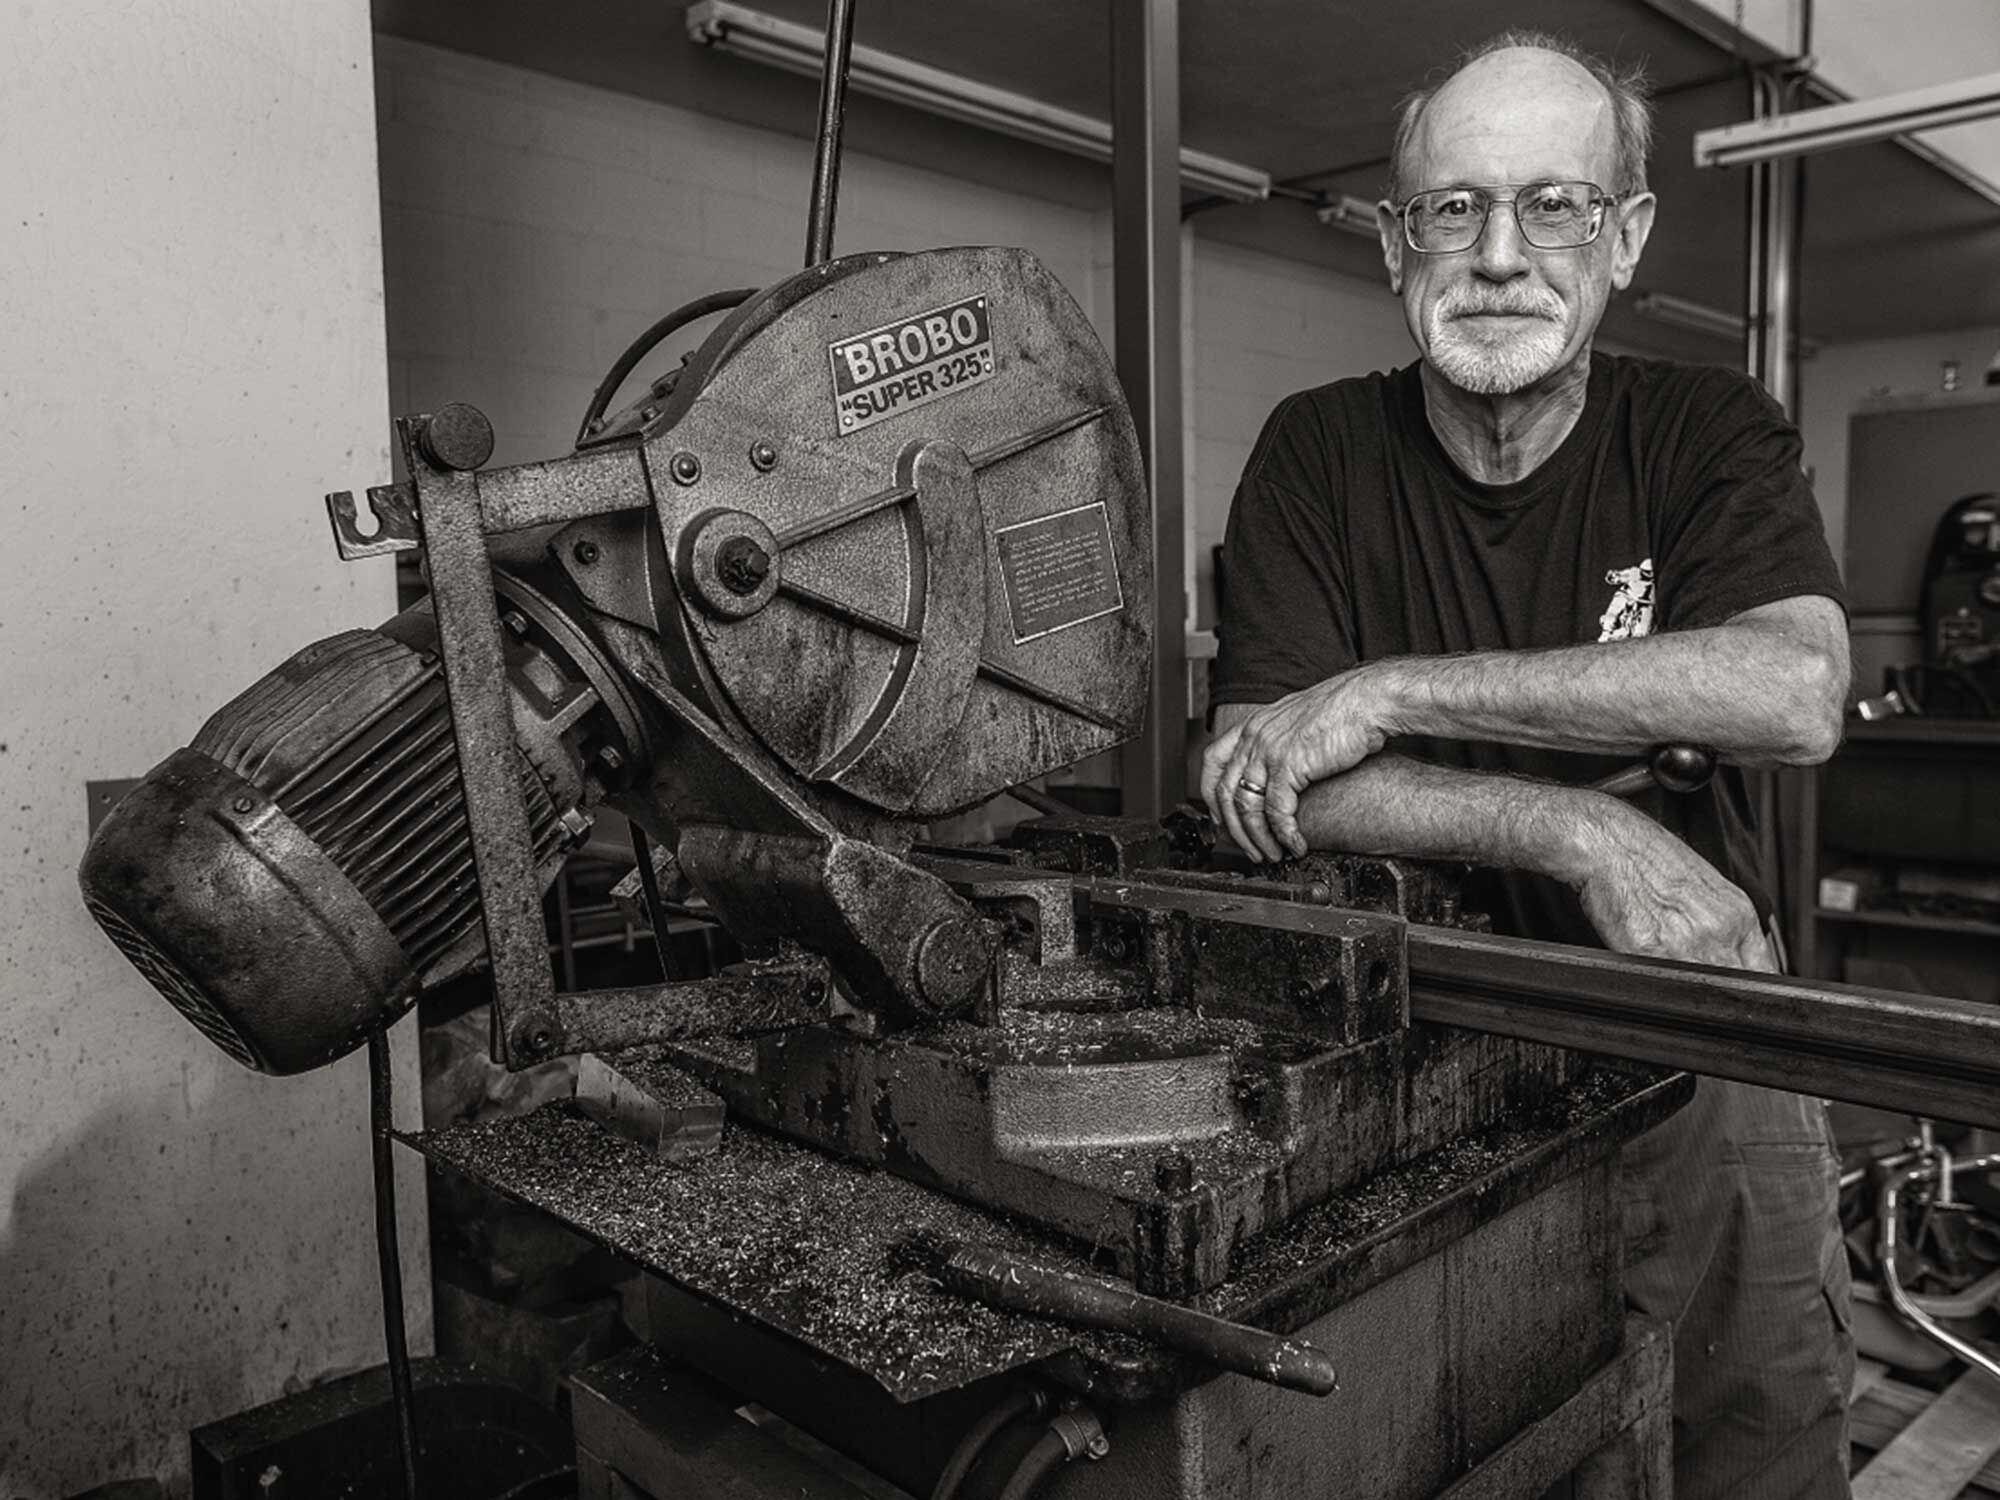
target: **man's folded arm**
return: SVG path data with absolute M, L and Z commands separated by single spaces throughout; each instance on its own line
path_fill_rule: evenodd
M 1204 756 L 1202 796 L 1239 846 L 1262 859 L 1305 848 L 1296 817 L 1299 800 L 1315 783 L 1353 770 L 1399 735 L 1493 742 L 1581 752 L 1637 754 L 1663 743 L 1695 743 L 1743 765 L 1816 764 L 1837 748 L 1850 671 L 1844 613 L 1830 597 L 1800 594 L 1743 611 L 1719 625 L 1630 640 L 1533 651 L 1493 651 L 1454 656 L 1386 658 L 1370 661 L 1247 713 L 1230 715 Z M 1245 784 L 1269 793 L 1248 805 L 1234 795 Z
M 1582 882 L 1587 864 L 1588 824 L 1615 800 L 1589 790 L 1501 775 L 1466 771 L 1384 752 L 1343 774 L 1320 782 L 1305 793 L 1299 807 L 1299 824 L 1309 847 L 1355 853 L 1455 861 L 1531 871 L 1573 884 Z M 1215 730 L 1221 735 L 1257 711 L 1257 705 L 1225 704 L 1216 709 Z
M 1769 968 L 1769 956 L 1752 902 L 1685 843 L 1619 798 L 1589 789 L 1451 768 L 1385 753 L 1308 788 L 1297 808 L 1298 827 L 1308 847 L 1358 853 L 1464 862 L 1538 873 L 1573 887 L 1601 940 L 1615 951 L 1730 967 Z M 1223 705 L 1216 710 L 1216 728 L 1223 733 L 1256 711 L 1253 705 Z
M 1516 744 L 1574 751 L 1636 753 L 1663 742 L 1706 745 L 1737 764 L 1816 764 L 1837 748 L 1850 676 L 1846 624 L 1840 605 L 1821 595 L 1800 595 L 1746 610 L 1717 626 L 1620 641 L 1530 652 L 1485 652 L 1453 657 L 1388 659 L 1363 666 L 1391 733 Z

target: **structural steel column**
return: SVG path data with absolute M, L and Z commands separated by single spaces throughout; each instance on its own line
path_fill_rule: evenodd
M 1793 158 L 1752 164 L 1748 171 L 1748 238 L 1746 310 L 1746 366 L 1795 421 L 1798 407 L 1797 359 L 1800 223 L 1803 195 L 1803 162 Z M 1752 115 L 1760 120 L 1787 111 L 1796 99 L 1796 85 L 1774 69 L 1759 69 L 1752 74 Z
M 1746 343 L 1746 367 L 1796 423 L 1799 413 L 1797 342 L 1804 162 L 1793 158 L 1756 162 L 1747 168 Z M 1776 903 L 1794 973 L 1818 978 L 1814 910 L 1818 833 L 1816 772 L 1766 770 L 1750 777 L 1758 808 L 1760 864 L 1775 880 L 1770 893 Z M 1802 79 L 1775 64 L 1751 72 L 1751 116 L 1763 120 L 1795 108 Z
M 1137 428 L 1152 493 L 1154 614 L 1151 688 L 1141 734 L 1124 748 L 1121 761 L 1122 809 L 1127 816 L 1158 817 L 1185 797 L 1187 701 L 1184 503 L 1182 456 L 1180 150 L 1178 0 L 1110 0 L 1113 117 L 1115 352 L 1117 369 Z

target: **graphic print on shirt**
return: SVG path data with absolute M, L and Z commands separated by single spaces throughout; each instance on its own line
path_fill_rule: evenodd
M 1600 618 L 1599 643 L 1648 636 L 1652 628 L 1655 596 L 1653 560 L 1649 557 L 1634 566 L 1606 570 L 1605 581 L 1615 589 L 1610 601 Z

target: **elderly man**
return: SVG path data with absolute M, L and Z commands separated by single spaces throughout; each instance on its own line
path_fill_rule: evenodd
M 1341 381 L 1289 397 L 1270 418 L 1246 468 L 1230 515 L 1213 742 L 1204 758 L 1203 797 L 1254 860 L 1320 847 L 1466 861 L 1495 871 L 1472 896 L 1506 932 L 1718 965 L 1771 968 L 1749 803 L 1738 767 L 1814 763 L 1836 746 L 1848 673 L 1844 607 L 1792 427 L 1743 375 L 1592 352 L 1608 297 L 1630 283 L 1656 217 L 1644 174 L 1651 116 L 1640 85 L 1553 37 L 1509 33 L 1478 49 L 1440 86 L 1406 105 L 1395 144 L 1392 195 L 1377 211 L 1385 262 L 1422 359 L 1395 373 Z M 1834 1215 L 1837 1169 L 1820 1101 L 1704 1079 L 1691 1106 L 1626 1152 L 1627 1296 L 1675 1323 L 1678 1496 L 1845 1496 L 1845 1410 L 1851 1366 L 1847 1273 Z M 1590 781 L 1667 741 L 1713 746 L 1727 765 L 1706 791 L 1630 804 L 1587 789 Z

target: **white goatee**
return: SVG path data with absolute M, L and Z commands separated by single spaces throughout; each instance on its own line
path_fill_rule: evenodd
M 1461 285 L 1448 290 L 1425 311 L 1427 359 L 1447 382 L 1474 395 L 1499 395 L 1514 393 L 1546 377 L 1561 365 L 1566 343 L 1560 299 L 1546 289 L 1475 288 Z M 1465 319 L 1475 313 L 1504 314 L 1537 320 L 1522 330 L 1487 329 Z

